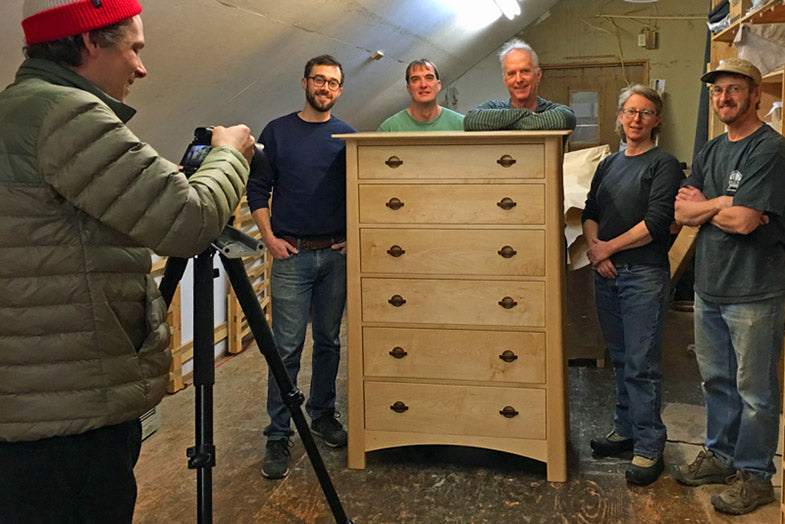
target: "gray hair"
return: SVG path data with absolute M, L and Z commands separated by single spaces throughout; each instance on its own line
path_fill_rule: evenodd
M 522 40 L 516 38 L 511 40 L 504 44 L 499 54 L 499 59 L 502 64 L 504 60 L 510 52 L 516 50 L 528 53 L 531 58 L 535 68 L 539 68 L 539 60 L 538 56 L 531 46 Z
M 648 86 L 640 84 L 634 84 L 623 89 L 620 94 L 618 104 L 618 112 L 621 112 L 629 98 L 633 95 L 639 95 L 644 97 L 653 103 L 655 107 L 655 116 L 661 116 L 663 109 L 663 101 L 658 91 Z M 615 128 L 616 133 L 626 141 L 626 137 L 624 133 L 623 128 L 617 117 Z M 662 120 L 651 131 L 651 139 L 655 140 L 661 131 L 662 124 Z

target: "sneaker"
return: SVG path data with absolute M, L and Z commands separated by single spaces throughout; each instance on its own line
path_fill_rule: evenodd
M 332 415 L 325 415 L 311 422 L 311 430 L 314 435 L 321 437 L 328 446 L 336 448 L 346 446 L 347 442 L 347 433 L 339 421 Z
M 636 455 L 633 458 L 631 463 L 625 471 L 625 477 L 628 483 L 643 486 L 648 485 L 656 481 L 664 469 L 664 460 L 661 454 L 657 459 L 652 459 Z
M 728 480 L 729 486 L 723 491 L 711 497 L 711 502 L 715 509 L 723 513 L 738 515 L 749 513 L 758 507 L 774 501 L 774 493 L 771 481 L 754 477 L 744 470 L 740 470 Z
M 683 485 L 696 486 L 707 484 L 725 484 L 727 478 L 735 474 L 735 469 L 722 463 L 720 459 L 709 450 L 704 448 L 698 455 L 694 461 L 690 464 L 678 466 L 674 466 L 671 471 L 672 475 L 676 481 Z
M 273 479 L 278 479 L 286 477 L 289 473 L 290 441 L 286 439 L 267 440 L 264 460 L 261 471 L 262 475 L 266 478 Z
M 590 445 L 593 450 L 595 455 L 602 457 L 611 456 L 615 456 L 624 452 L 633 450 L 634 446 L 633 438 L 628 437 L 624 437 L 620 435 L 614 430 L 604 437 L 590 440 Z

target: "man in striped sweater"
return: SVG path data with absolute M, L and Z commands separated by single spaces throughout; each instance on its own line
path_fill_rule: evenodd
M 510 101 L 488 101 L 466 114 L 464 121 L 464 129 L 468 131 L 497 130 L 550 130 L 575 129 L 576 119 L 572 109 L 566 106 L 545 100 L 537 95 L 537 89 L 542 76 L 537 55 L 531 46 L 520 40 L 514 39 L 506 43 L 499 55 L 502 66 L 503 80 L 510 94 Z

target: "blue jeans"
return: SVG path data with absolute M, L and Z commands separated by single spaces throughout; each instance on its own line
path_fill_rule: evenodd
M 301 249 L 298 254 L 273 261 L 271 276 L 272 331 L 276 344 L 292 383 L 296 385 L 310 310 L 312 317 L 313 351 L 312 358 L 312 374 L 309 397 L 305 407 L 312 421 L 325 415 L 333 416 L 335 411 L 336 383 L 340 357 L 340 343 L 339 334 L 346 298 L 346 258 L 338 251 L 327 248 L 313 251 Z M 290 412 L 284 404 L 278 386 L 268 371 L 267 410 L 271 421 L 264 431 L 269 440 L 288 438 L 294 433 L 290 426 Z
M 614 369 L 617 396 L 614 418 L 614 429 L 619 435 L 633 438 L 635 455 L 653 459 L 662 455 L 666 440 L 666 429 L 661 418 L 661 373 L 659 368 L 662 352 L 662 327 L 668 302 L 669 274 L 667 268 L 645 265 L 619 265 L 616 279 L 607 279 L 595 272 L 595 299 L 599 321 Z
M 723 304 L 705 301 L 696 292 L 694 312 L 695 349 L 702 380 L 707 413 L 706 447 L 736 469 L 743 469 L 758 477 L 770 478 L 776 470 L 772 461 L 778 443 L 780 408 L 780 398 L 777 373 L 777 365 L 783 346 L 783 325 L 785 314 L 785 297 L 780 297 L 747 303 Z

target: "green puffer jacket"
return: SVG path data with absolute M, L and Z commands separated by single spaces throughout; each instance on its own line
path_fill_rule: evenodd
M 189 257 L 203 251 L 218 236 L 242 196 L 249 171 L 248 162 L 232 147 L 215 148 L 206 158 L 200 170 L 187 180 L 174 164 L 160 157 L 152 147 L 140 141 L 125 125 L 135 111 L 112 98 L 69 69 L 44 60 L 28 59 L 21 65 L 14 83 L 0 93 L 0 441 L 26 441 L 79 433 L 136 418 L 157 404 L 164 394 L 170 359 L 165 305 L 149 273 L 151 266 L 150 248 L 158 254 Z

